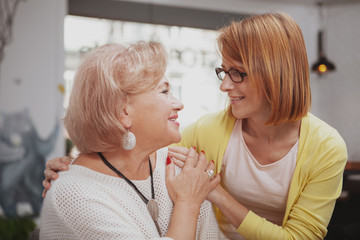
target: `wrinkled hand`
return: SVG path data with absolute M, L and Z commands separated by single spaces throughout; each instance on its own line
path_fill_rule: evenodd
M 175 167 L 172 161 L 167 165 L 166 170 L 166 183 L 170 197 L 175 204 L 178 202 L 186 202 L 190 204 L 195 204 L 200 206 L 207 197 L 209 193 L 215 189 L 218 185 L 220 181 L 220 176 L 218 175 L 212 177 L 211 180 L 206 170 L 214 170 L 215 166 L 212 162 L 208 163 L 204 153 L 197 154 L 195 150 L 192 148 L 188 151 L 183 168 L 181 173 L 175 176 Z M 170 158 L 167 159 L 170 161 Z
M 168 150 L 168 155 L 174 163 L 176 165 L 181 168 L 183 168 L 189 152 L 189 149 L 185 147 L 179 146 L 175 146 L 173 147 L 169 147 Z M 206 199 L 213 203 L 214 203 L 215 199 L 217 199 L 221 196 L 223 188 L 220 184 L 212 191 L 211 191 Z M 210 162 L 208 168 L 209 170 L 212 163 L 212 165 L 214 164 L 213 160 L 211 164 Z
M 68 166 L 71 162 L 71 158 L 67 156 L 63 156 L 65 157 L 60 157 L 54 158 L 46 162 L 46 169 L 44 170 L 44 174 L 45 178 L 42 183 L 44 188 L 42 195 L 43 199 L 45 196 L 47 191 L 50 189 L 51 185 L 51 180 L 56 180 L 58 177 L 57 171 L 66 171 L 69 169 Z

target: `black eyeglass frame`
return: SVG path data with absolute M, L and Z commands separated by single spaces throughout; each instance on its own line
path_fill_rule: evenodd
M 217 76 L 220 81 L 224 81 L 223 80 L 226 74 L 228 74 L 231 80 L 236 83 L 241 83 L 247 75 L 247 73 L 246 72 L 242 72 L 236 69 L 230 69 L 227 71 L 225 71 L 225 69 L 217 67 L 215 70 Z M 235 72 L 235 74 L 239 73 L 241 80 L 239 81 L 235 81 L 232 76 L 234 75 L 230 72 Z M 223 78 L 220 76 L 221 72 L 224 72 L 225 74 Z

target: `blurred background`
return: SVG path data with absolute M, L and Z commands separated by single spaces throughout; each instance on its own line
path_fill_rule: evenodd
M 217 30 L 232 20 L 238 20 L 247 15 L 272 11 L 284 11 L 291 15 L 301 27 L 305 40 L 311 73 L 312 101 L 312 112 L 337 129 L 347 143 L 349 160 L 344 177 L 344 191 L 337 204 L 333 218 L 330 224 L 327 239 L 351 239 L 357 231 L 356 239 L 360 239 L 359 197 L 360 187 L 360 93 L 360 0 L 221 0 L 141 0 L 127 1 L 105 0 L 0 0 L 0 180 L 0 239 L 26 239 L 26 234 L 39 224 L 38 215 L 41 208 L 41 199 L 43 172 L 46 160 L 71 153 L 71 144 L 63 127 L 62 119 L 65 112 L 74 74 L 79 60 L 84 53 L 98 46 L 113 42 L 125 43 L 142 40 L 161 41 L 169 52 L 169 66 L 166 74 L 172 85 L 173 94 L 184 103 L 185 107 L 180 114 L 181 129 L 204 114 L 222 109 L 226 104 L 226 96 L 219 91 L 220 84 L 213 69 L 222 63 L 216 49 Z M 21 230 L 18 225 L 25 225 Z

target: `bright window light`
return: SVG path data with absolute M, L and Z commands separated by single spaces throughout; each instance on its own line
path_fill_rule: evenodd
M 216 42 L 217 32 L 212 30 L 150 24 L 110 20 L 84 17 L 72 16 L 65 16 L 65 30 L 64 37 L 66 57 L 65 60 L 65 71 L 64 75 L 66 92 L 64 106 L 66 107 L 75 70 L 81 56 L 85 52 L 95 47 L 105 44 L 114 42 L 121 43 L 126 43 L 138 41 L 158 41 L 163 43 L 167 50 L 169 55 L 169 63 L 166 75 L 172 85 L 172 92 L 185 106 L 184 110 L 179 113 L 180 129 L 184 128 L 190 123 L 195 121 L 204 114 L 217 111 L 225 107 L 225 103 L 226 95 L 219 90 L 220 83 L 215 74 L 214 68 L 221 65 L 221 60 L 216 51 Z

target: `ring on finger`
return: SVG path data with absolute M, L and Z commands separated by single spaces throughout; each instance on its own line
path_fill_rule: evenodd
M 210 179 L 211 180 L 213 176 L 214 172 L 214 170 L 210 169 L 212 170 L 208 170 L 206 171 Z

